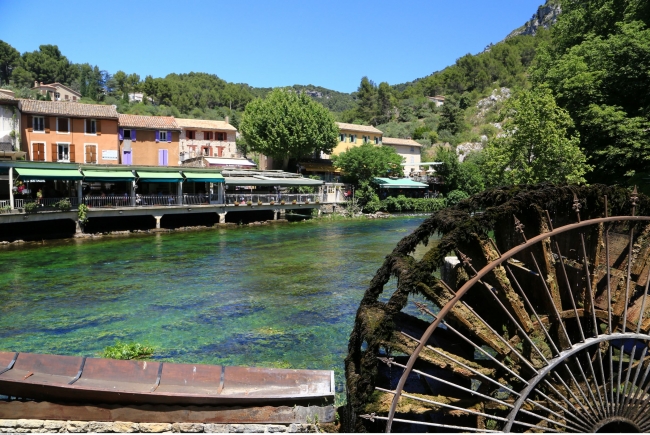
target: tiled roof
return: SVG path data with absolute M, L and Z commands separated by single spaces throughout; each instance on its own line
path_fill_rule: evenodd
M 184 119 L 176 118 L 176 122 L 178 126 L 183 128 L 206 129 L 210 129 L 226 131 L 238 131 L 235 127 L 224 121 L 209 120 L 191 119 Z
M 380 134 L 383 134 L 383 132 L 371 126 L 351 124 L 345 123 L 337 122 L 337 127 L 338 125 L 339 130 L 345 130 L 361 132 Z
M 382 144 L 385 145 L 396 145 L 413 146 L 420 147 L 423 146 L 414 140 L 410 139 L 391 138 L 387 137 L 383 137 L 382 140 Z
M 142 128 L 147 129 L 176 130 L 180 130 L 180 128 L 176 122 L 174 117 L 164 116 L 145 116 L 137 115 L 119 114 L 119 120 L 118 122 L 120 127 Z
M 8 93 L 0 92 L 0 100 L 3 100 L 16 101 L 16 98 Z
M 50 115 L 55 115 L 75 117 L 98 118 L 102 118 L 117 119 L 118 114 L 114 106 L 108 105 L 85 104 L 76 102 L 45 101 L 21 99 L 19 105 L 20 110 L 24 113 Z

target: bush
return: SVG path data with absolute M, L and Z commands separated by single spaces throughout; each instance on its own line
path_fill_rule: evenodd
M 5 205 L 0 208 L 0 212 L 3 213 L 9 213 L 11 210 L 11 206 L 9 205 Z
M 27 203 L 24 205 L 24 209 L 26 213 L 36 213 L 38 208 L 38 204 L 34 202 L 29 202 L 31 203 Z
M 117 341 L 115 345 L 106 347 L 102 353 L 102 357 L 105 358 L 124 360 L 141 359 L 151 357 L 154 351 L 153 347 L 142 345 L 139 343 L 128 343 Z
M 363 211 L 367 213 L 375 213 L 381 210 L 382 204 L 381 202 L 377 200 L 373 200 L 365 204 Z
M 452 206 L 469 197 L 469 195 L 465 192 L 461 190 L 452 190 L 454 191 L 450 191 L 447 195 L 446 202 L 447 200 L 447 205 Z
M 389 197 L 377 204 L 371 202 L 366 205 L 364 211 L 371 212 L 381 211 L 394 212 L 435 212 L 447 206 L 447 201 L 442 198 L 408 198 L 402 195 L 395 197 Z M 378 204 L 378 209 L 374 211 L 374 209 Z
M 71 204 L 69 200 L 70 199 L 63 199 L 61 200 L 55 204 L 55 207 L 62 211 L 69 211 L 71 208 Z

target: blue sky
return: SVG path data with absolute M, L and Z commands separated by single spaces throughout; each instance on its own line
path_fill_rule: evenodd
M 532 17 L 543 0 L 379 0 L 372 1 L 252 0 L 158 0 L 154 1 L 116 0 L 100 6 L 86 0 L 69 0 L 62 2 L 31 0 L 0 0 L 0 38 L 21 52 L 37 50 L 40 44 L 55 44 L 72 62 L 93 64 L 112 73 L 120 70 L 145 76 L 163 77 L 169 73 L 204 72 L 215 74 L 227 81 L 265 87 L 313 84 L 343 92 L 355 92 L 362 76 L 367 76 L 376 83 L 385 81 L 392 85 L 422 77 L 452 64 L 464 54 L 481 52 L 489 43 L 496 43 Z

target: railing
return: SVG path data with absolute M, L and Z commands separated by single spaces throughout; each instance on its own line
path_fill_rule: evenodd
M 242 193 L 238 194 L 226 194 L 226 204 L 232 205 L 236 204 L 245 204 L 250 201 L 253 205 L 261 202 L 264 204 L 269 204 L 272 202 L 278 204 L 283 201 L 287 204 L 291 204 L 294 200 L 298 203 L 305 203 L 307 202 L 314 203 L 318 200 L 321 201 L 321 195 L 317 194 L 246 194 Z
M 57 198 L 36 198 L 14 199 L 14 208 L 24 208 L 25 204 L 32 203 L 36 203 L 39 207 L 48 208 L 53 208 L 57 207 L 58 203 L 63 200 L 69 201 L 71 207 L 77 207 L 79 203 L 77 197 L 61 197 Z

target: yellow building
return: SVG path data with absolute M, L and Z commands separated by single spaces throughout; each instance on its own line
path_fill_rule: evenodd
M 419 172 L 419 167 L 421 163 L 421 151 L 422 145 L 411 139 L 392 138 L 384 137 L 383 140 L 383 145 L 393 147 L 397 153 L 403 158 L 404 175 L 408 176 L 412 173 Z
M 331 155 L 337 155 L 346 151 L 353 147 L 359 146 L 365 143 L 372 143 L 377 145 L 382 144 L 382 140 L 383 132 L 371 126 L 344 123 L 336 122 L 339 129 L 339 142 L 333 151 Z M 330 155 L 323 155 L 323 158 L 328 159 Z

